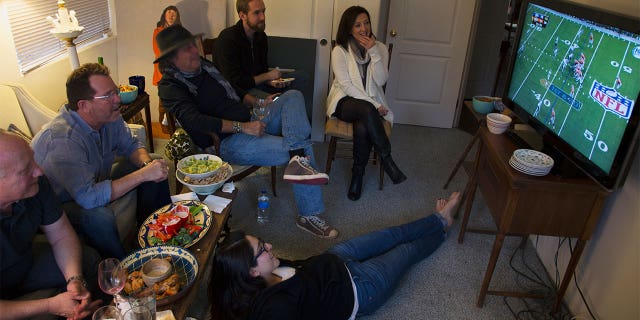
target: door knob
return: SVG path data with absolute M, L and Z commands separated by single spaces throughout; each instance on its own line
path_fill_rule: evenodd
M 327 45 L 328 42 L 327 39 L 324 38 L 320 40 L 320 45 L 323 46 Z
M 390 34 L 391 37 L 395 37 L 397 35 L 397 31 L 395 29 L 391 29 Z

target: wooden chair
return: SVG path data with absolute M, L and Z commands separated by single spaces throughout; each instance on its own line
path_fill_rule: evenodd
M 336 118 L 327 118 L 325 125 L 325 137 L 329 136 L 330 138 L 325 170 L 326 174 L 330 173 L 332 162 L 337 158 L 353 159 L 353 125 L 350 123 L 342 121 Z M 382 165 L 380 162 L 379 171 L 379 190 L 383 190 L 384 176 L 384 170 Z M 375 166 L 380 160 L 376 152 L 372 151 L 369 161 Z M 387 137 L 390 137 L 391 133 L 391 123 L 385 120 L 383 123 Z M 393 45 L 390 43 L 388 48 L 389 54 L 389 61 L 391 60 L 391 56 Z M 332 47 L 335 47 L 335 39 L 332 43 Z
M 240 165 L 229 163 L 233 168 L 233 174 L 228 181 L 234 182 L 239 181 L 244 178 L 261 168 L 261 166 L 255 165 Z M 276 171 L 276 166 L 271 166 L 271 187 L 273 196 L 277 198 L 276 187 L 276 178 L 277 180 Z M 221 141 L 219 137 L 216 133 L 211 132 L 210 135 L 213 141 L 213 145 L 215 149 L 215 155 L 220 157 L 220 143 Z M 167 117 L 169 125 L 169 130 L 172 135 L 176 129 L 176 120 L 172 113 L 167 112 Z M 181 184 L 176 178 L 176 190 L 180 190 Z M 174 160 L 174 167 L 177 168 L 177 162 L 180 160 Z

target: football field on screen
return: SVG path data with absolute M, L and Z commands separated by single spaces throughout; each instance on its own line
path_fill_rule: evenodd
M 521 106 L 556 134 L 567 141 L 583 155 L 607 172 L 616 153 L 632 108 L 608 110 L 589 94 L 595 82 L 601 84 L 600 88 L 610 92 L 615 89 L 620 100 L 633 100 L 631 106 L 635 105 L 640 83 L 640 55 L 633 56 L 634 49 L 640 52 L 640 41 L 636 38 L 634 43 L 622 39 L 616 34 L 596 28 L 590 28 L 574 20 L 538 8 L 527 12 L 527 17 L 531 18 L 536 13 L 548 18 L 546 25 L 532 23 L 524 26 L 518 49 L 518 58 L 514 67 L 509 97 Z M 582 59 L 581 76 L 574 70 Z

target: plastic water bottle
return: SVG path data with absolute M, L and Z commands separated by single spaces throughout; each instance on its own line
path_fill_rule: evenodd
M 268 196 L 267 195 L 266 190 L 262 190 L 258 198 L 258 202 L 257 221 L 259 224 L 263 224 L 269 221 L 268 212 L 270 204 L 270 200 Z

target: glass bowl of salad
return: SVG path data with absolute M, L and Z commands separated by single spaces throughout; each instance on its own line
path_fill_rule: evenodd
M 177 165 L 177 170 L 185 176 L 194 179 L 203 179 L 213 175 L 219 170 L 223 163 L 222 159 L 217 156 L 209 154 L 197 154 L 188 156 L 180 160 Z

